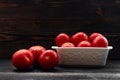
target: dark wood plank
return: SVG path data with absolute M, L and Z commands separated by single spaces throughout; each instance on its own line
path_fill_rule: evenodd
M 4 54 L 5 55 L 0 55 L 0 57 L 6 57 L 4 56 L 10 57 L 13 51 L 14 51 L 20 48 L 27 48 L 32 45 L 36 45 L 38 44 L 45 45 L 45 47 L 49 48 L 53 45 L 55 45 L 54 40 L 55 36 L 59 33 L 61 32 L 65 32 L 69 34 L 70 36 L 75 33 L 79 31 L 83 31 L 87 33 L 87 34 L 91 34 L 93 32 L 99 32 L 105 35 L 110 41 L 110 45 L 114 46 L 114 48 L 112 52 L 111 50 L 109 57 L 118 59 L 120 58 L 119 53 L 119 49 L 120 45 L 119 44 L 120 30 L 119 25 L 120 27 L 120 1 L 118 0 L 105 0 L 107 1 L 101 0 L 49 0 L 0 0 L 0 48 L 0 53 Z

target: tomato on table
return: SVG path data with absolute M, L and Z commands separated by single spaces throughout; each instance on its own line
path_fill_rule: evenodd
M 39 58 L 39 63 L 41 67 L 42 68 L 46 70 L 48 70 L 52 69 L 57 66 L 57 65 L 59 61 L 59 59 L 57 53 L 53 50 L 47 50 L 43 52 Z
M 18 69 L 29 69 L 32 65 L 34 61 L 34 57 L 30 51 L 26 49 L 21 49 L 17 51 L 13 54 L 12 59 L 12 64 Z

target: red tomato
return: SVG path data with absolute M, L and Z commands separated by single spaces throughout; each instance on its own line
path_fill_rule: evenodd
M 61 47 L 74 47 L 76 46 L 72 43 L 70 42 L 66 42 L 62 44 Z
M 56 41 L 57 46 L 61 46 L 62 44 L 66 42 L 70 42 L 70 37 L 65 33 L 60 33 L 60 35 L 59 33 L 55 39 L 55 43 Z
M 79 47 L 91 47 L 91 43 L 88 41 L 82 41 L 76 46 Z
M 47 50 L 43 52 L 39 58 L 39 63 L 42 68 L 46 70 L 51 69 L 53 69 L 56 65 L 57 67 L 57 65 L 59 61 L 59 59 L 57 53 L 53 50 Z
M 96 33 L 92 33 L 89 38 L 90 43 L 91 42 L 98 36 L 104 36 L 102 34 L 95 32 Z
M 37 61 L 38 63 L 39 56 L 47 49 L 45 47 L 41 46 L 33 46 L 29 48 L 29 50 L 33 55 L 36 63 Z
M 93 40 L 92 45 L 94 47 L 107 47 L 108 45 L 108 41 L 106 37 L 102 36 L 98 36 Z
M 18 69 L 27 69 L 31 67 L 34 61 L 34 57 L 30 51 L 25 49 L 21 49 L 17 51 L 13 54 L 12 59 L 12 64 Z
M 71 41 L 77 46 L 79 42 L 80 43 L 82 41 L 83 41 L 87 40 L 88 42 L 88 37 L 86 33 L 83 32 L 79 32 L 75 34 L 71 37 Z

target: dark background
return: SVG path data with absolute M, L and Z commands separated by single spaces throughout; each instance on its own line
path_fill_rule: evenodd
M 30 46 L 37 45 L 42 45 L 48 49 L 50 49 L 52 45 L 55 45 L 54 40 L 55 36 L 59 33 L 64 32 L 70 35 L 70 36 L 75 33 L 79 31 L 83 31 L 89 35 L 94 32 L 99 32 L 106 36 L 108 38 L 110 47 L 111 46 L 113 46 L 113 50 L 110 51 L 109 55 L 109 59 L 120 59 L 120 41 L 119 43 L 120 37 L 120 1 L 118 0 L 0 0 L 0 58 L 11 58 L 11 55 L 17 50 L 23 48 L 29 48 Z

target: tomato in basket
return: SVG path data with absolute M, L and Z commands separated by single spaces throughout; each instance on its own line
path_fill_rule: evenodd
M 93 40 L 92 45 L 94 47 L 108 47 L 108 41 L 106 37 L 102 36 L 98 36 Z
M 72 34 L 71 40 L 76 46 L 82 41 L 86 41 L 84 40 L 88 41 L 89 39 L 87 34 L 83 32 L 79 32 L 75 33 L 73 36 Z
M 95 32 L 93 33 L 89 36 L 89 41 L 91 42 L 98 36 L 103 36 L 101 33 Z
M 76 46 L 79 47 L 91 47 L 92 46 L 90 42 L 88 41 L 82 41 Z
M 70 42 L 66 42 L 62 44 L 61 47 L 74 47 L 76 46 L 72 43 Z
M 68 35 L 65 33 L 61 33 L 57 35 L 55 39 L 55 41 L 57 45 L 57 46 L 61 46 L 62 44 L 66 42 L 70 42 L 70 38 L 69 35 Z

